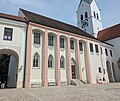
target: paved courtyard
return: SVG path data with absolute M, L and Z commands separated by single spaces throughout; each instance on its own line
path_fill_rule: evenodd
M 79 87 L 75 86 L 70 86 L 56 87 L 40 88 L 23 89 L 0 89 L 0 101 L 120 101 L 120 83 L 114 83 L 112 84 L 96 85 L 83 85 Z

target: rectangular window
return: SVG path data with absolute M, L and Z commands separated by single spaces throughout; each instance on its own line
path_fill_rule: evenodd
M 99 53 L 98 45 L 95 45 L 96 54 L 97 53 Z
M 40 33 L 38 32 L 34 32 L 34 43 L 36 44 L 40 44 Z
M 75 50 L 74 49 L 74 41 L 72 40 L 70 40 L 70 45 L 71 49 Z
M 112 58 L 113 57 L 112 50 L 110 50 L 110 54 Z
M 60 48 L 64 48 L 64 38 L 60 38 Z
M 90 44 L 90 52 L 94 52 L 93 48 L 93 44 L 91 42 Z
M 105 50 L 106 56 L 108 56 L 108 52 L 106 48 Z
M 4 35 L 3 40 L 13 41 L 12 40 L 13 29 L 11 28 L 6 28 L 5 26 L 4 31 Z
M 50 36 L 49 34 L 48 39 L 48 46 L 54 46 L 53 41 L 53 36 Z
M 79 42 L 79 47 L 80 51 L 83 51 L 83 46 L 82 42 Z

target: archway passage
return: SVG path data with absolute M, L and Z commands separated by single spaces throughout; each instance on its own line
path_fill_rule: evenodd
M 108 74 L 109 82 L 113 82 L 112 70 L 111 69 L 110 62 L 108 60 L 106 63 Z
M 71 59 L 71 69 L 72 75 L 72 79 L 76 79 L 76 74 L 75 63 L 74 59 Z
M 0 51 L 0 88 L 16 88 L 17 79 L 17 75 L 18 67 L 17 69 L 18 65 L 18 56 L 13 51 L 9 50 L 3 50 L 5 51 L 1 50 Z

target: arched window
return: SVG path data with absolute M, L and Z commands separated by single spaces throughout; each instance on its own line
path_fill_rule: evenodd
M 48 60 L 48 68 L 52 68 L 53 66 L 53 56 L 51 55 L 49 55 Z
M 65 66 L 65 60 L 63 56 L 61 56 L 60 61 L 60 68 L 64 68 Z
M 40 58 L 38 53 L 35 53 L 34 57 L 33 58 L 33 67 L 35 68 L 39 68 L 39 64 Z
M 83 15 L 81 13 L 81 22 L 83 19 Z
M 40 32 L 34 32 L 34 44 L 40 44 Z
M 88 18 L 88 14 L 89 13 L 85 12 L 85 18 Z

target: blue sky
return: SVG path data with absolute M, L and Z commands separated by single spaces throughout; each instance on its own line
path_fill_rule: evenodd
M 77 22 L 76 13 L 75 13 L 78 7 L 80 0 L 0 0 L 0 11 L 1 13 L 5 13 L 17 15 L 18 13 L 19 8 L 21 8 L 32 11 L 45 16 L 68 23 L 74 25 L 76 25 Z M 116 24 L 120 22 L 120 10 L 119 12 L 120 6 L 120 0 L 97 0 L 98 5 L 101 10 L 101 14 L 103 23 L 103 28 L 105 28 Z

